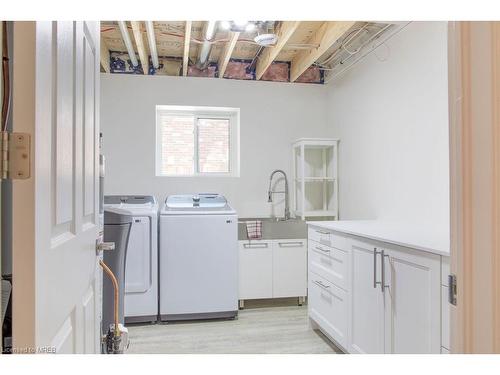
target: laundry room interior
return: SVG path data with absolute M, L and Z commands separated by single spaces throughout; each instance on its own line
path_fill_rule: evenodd
M 440 273 L 449 265 L 449 183 L 447 22 L 299 22 L 285 21 L 247 22 L 101 22 L 101 70 L 100 119 L 103 155 L 105 159 L 104 207 L 144 210 L 154 207 L 151 238 L 147 224 L 139 235 L 141 221 L 132 223 L 125 276 L 125 324 L 130 331 L 130 353 L 444 353 L 449 350 L 446 311 L 441 311 L 446 287 Z M 395 303 L 393 347 L 384 347 L 379 325 L 370 323 L 372 314 L 384 314 L 378 305 L 384 294 L 382 268 L 400 283 L 400 302 Z M 151 301 L 139 297 L 150 286 Z M 133 48 L 137 65 L 129 57 Z M 157 50 L 150 53 L 152 38 Z
M 2 22 L 8 48 L 3 50 L 13 89 L 13 106 L 5 127 L 23 123 L 26 110 L 18 104 L 28 81 L 26 45 L 37 46 L 37 102 L 32 107 L 39 131 L 31 136 L 38 162 L 31 165 L 35 206 L 20 204 L 19 181 L 2 182 L 2 351 L 33 345 L 64 353 L 190 354 L 450 354 L 452 346 L 450 310 L 457 292 L 450 268 L 451 208 L 450 107 L 458 99 L 450 88 L 453 21 L 299 21 L 287 20 L 265 21 L 212 20 L 140 21 L 105 20 L 94 22 Z M 21 211 L 33 206 L 34 220 L 25 225 Z M 30 227 L 34 232 L 33 246 L 25 243 Z

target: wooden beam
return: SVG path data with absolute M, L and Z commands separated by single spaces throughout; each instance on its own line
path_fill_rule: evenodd
M 265 48 L 262 53 L 257 62 L 256 69 L 256 79 L 259 80 L 271 64 L 281 51 L 289 39 L 293 34 L 300 24 L 300 21 L 283 21 L 277 33 L 278 38 L 277 42 L 275 46 Z
M 100 42 L 100 65 L 102 66 L 106 73 L 110 73 L 110 52 L 104 40 L 101 35 Z
M 349 22 L 329 21 L 323 23 L 319 29 L 312 35 L 308 42 L 310 44 L 318 45 L 318 47 L 298 52 L 291 62 L 290 81 L 293 82 L 298 79 L 307 68 L 308 68 L 326 52 L 331 46 L 355 24 L 355 22 Z
M 183 76 L 187 76 L 189 59 L 190 42 L 191 36 L 192 21 L 186 21 L 185 30 L 184 42 L 183 63 Z
M 219 58 L 218 65 L 219 72 L 218 74 L 219 78 L 223 78 L 226 69 L 230 58 L 235 47 L 240 34 L 240 32 L 232 32 L 230 36 L 230 39 L 227 43 Z
M 143 36 L 141 28 L 141 21 L 131 21 L 131 24 L 139 56 L 143 70 L 143 74 L 147 75 L 149 71 L 149 60 L 144 43 Z

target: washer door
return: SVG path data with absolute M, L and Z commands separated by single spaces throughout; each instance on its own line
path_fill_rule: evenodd
M 127 250 L 125 278 L 125 293 L 142 293 L 146 292 L 150 289 L 152 282 L 151 269 L 152 265 L 151 238 L 151 222 L 150 217 L 134 217 L 130 233 L 128 249 Z

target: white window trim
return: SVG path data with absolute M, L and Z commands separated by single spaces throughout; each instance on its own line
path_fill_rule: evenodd
M 157 177 L 171 177 L 180 178 L 203 177 L 240 177 L 240 108 L 220 107 L 190 106 L 181 106 L 157 105 L 155 111 L 156 133 L 155 146 L 156 150 L 155 161 L 155 171 Z M 187 115 L 196 117 L 195 125 L 194 166 L 195 172 L 189 175 L 167 174 L 161 173 L 162 154 L 161 151 L 161 127 L 158 120 L 160 115 Z M 229 172 L 225 173 L 198 172 L 199 168 L 198 151 L 197 118 L 229 118 Z

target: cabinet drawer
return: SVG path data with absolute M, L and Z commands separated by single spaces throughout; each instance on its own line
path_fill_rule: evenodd
M 308 239 L 315 241 L 323 245 L 334 247 L 338 249 L 347 250 L 347 241 L 345 237 L 335 233 L 333 231 L 321 228 L 310 226 L 308 230 Z
M 348 304 L 347 293 L 320 276 L 310 272 L 309 277 L 308 304 L 309 308 L 309 316 L 321 327 L 323 331 L 340 345 L 345 348 L 347 347 L 348 316 Z
M 309 241 L 309 267 L 310 271 L 321 276 L 344 290 L 348 290 L 348 259 L 347 252 L 317 243 L 313 241 Z

